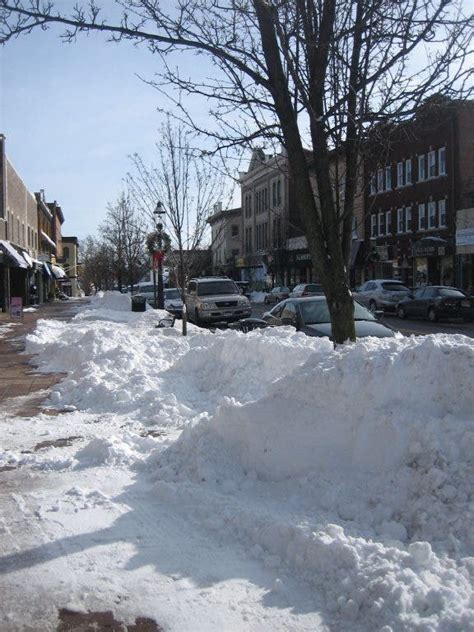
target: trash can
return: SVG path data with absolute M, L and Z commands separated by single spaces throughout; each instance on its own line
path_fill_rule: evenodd
M 134 312 L 145 312 L 146 310 L 146 298 L 140 295 L 136 295 L 132 297 L 131 302 L 131 311 Z

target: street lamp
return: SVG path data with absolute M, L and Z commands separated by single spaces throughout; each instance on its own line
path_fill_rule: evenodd
M 153 274 L 154 296 L 154 304 L 160 309 L 164 309 L 163 280 L 163 268 L 162 270 L 163 253 L 162 249 L 163 245 L 163 224 L 159 221 L 161 216 L 165 214 L 161 201 L 158 201 L 156 208 L 153 214 L 157 236 L 157 241 L 158 251 L 154 251 L 153 256 L 154 259 L 153 264 Z M 158 266 L 158 287 L 157 289 L 156 266 L 155 261 L 157 261 Z

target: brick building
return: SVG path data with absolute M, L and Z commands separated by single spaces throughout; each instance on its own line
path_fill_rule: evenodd
M 29 304 L 31 292 L 30 288 L 36 284 L 40 273 L 36 260 L 38 245 L 38 229 L 36 203 L 35 197 L 27 188 L 8 158 L 6 152 L 6 137 L 0 133 L 0 309 L 4 310 L 8 309 L 11 297 L 21 297 L 24 305 Z
M 365 198 L 366 228 L 367 278 L 397 278 L 412 286 L 427 284 L 454 284 L 456 280 L 456 211 L 473 205 L 474 149 L 473 135 L 474 113 L 474 102 L 461 102 L 437 98 L 427 101 L 418 111 L 414 120 L 397 125 L 379 126 L 371 136 L 366 162 L 367 185 Z
M 74 236 L 62 236 L 62 257 L 58 259 L 58 262 L 62 264 L 67 277 L 62 284 L 62 289 L 68 296 L 76 297 L 80 295 L 79 272 L 79 265 L 78 261 L 79 257 L 79 245 L 78 238 Z

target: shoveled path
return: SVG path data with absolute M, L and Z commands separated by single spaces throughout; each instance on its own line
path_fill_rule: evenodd
M 75 315 L 78 307 L 84 303 L 87 299 L 79 301 L 49 303 L 37 307 L 35 312 L 25 312 L 22 320 L 11 320 L 7 314 L 0 313 L 0 408 L 4 409 L 5 405 L 10 404 L 9 411 L 14 416 L 30 416 L 38 414 L 41 410 L 41 404 L 47 396 L 47 391 L 62 379 L 62 374 L 56 373 L 37 373 L 34 363 L 33 356 L 24 354 L 26 335 L 35 330 L 38 319 L 48 319 L 69 320 Z

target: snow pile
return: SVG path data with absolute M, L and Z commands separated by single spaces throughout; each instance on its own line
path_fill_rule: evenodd
M 210 553 L 203 577 L 212 576 L 216 552 L 241 546 L 242 555 L 271 575 L 272 596 L 280 609 L 296 607 L 297 595 L 309 587 L 314 595 L 313 607 L 332 630 L 352 632 L 417 630 L 425 632 L 473 630 L 474 612 L 474 388 L 474 340 L 459 336 L 438 335 L 415 338 L 367 339 L 335 349 L 327 339 L 309 338 L 286 327 L 243 333 L 231 330 L 212 333 L 191 326 L 184 339 L 177 328 L 156 329 L 159 312 L 134 313 L 111 307 L 115 299 L 103 295 L 70 322 L 40 321 L 36 332 L 27 339 L 27 353 L 37 353 L 41 369 L 68 373 L 50 398 L 54 406 L 77 406 L 69 424 L 85 410 L 101 422 L 74 432 L 85 438 L 62 456 L 20 455 L 6 450 L 2 461 L 8 465 L 29 458 L 36 469 L 68 469 L 85 476 L 100 471 L 102 478 L 127 474 L 138 477 L 137 490 L 157 513 L 156 524 L 165 516 L 188 534 L 202 534 Z M 173 558 L 183 576 L 188 577 L 188 560 L 174 541 Z M 125 495 L 126 504 L 134 500 L 135 489 Z
M 474 366 L 474 341 L 461 336 L 438 335 L 423 338 L 367 340 L 334 351 L 317 345 L 304 364 L 289 365 L 287 374 L 267 385 L 263 394 L 246 403 L 230 397 L 211 415 L 206 415 L 185 429 L 176 443 L 150 457 L 150 467 L 157 467 L 157 496 L 193 506 L 196 522 L 204 521 L 215 533 L 227 532 L 247 543 L 253 554 L 271 568 L 292 568 L 325 595 L 327 607 L 338 622 L 337 629 L 365 630 L 388 624 L 394 629 L 468 629 L 474 619 L 474 533 L 469 519 L 474 509 L 474 392 L 471 385 Z M 256 501 L 251 510 L 242 500 L 250 493 Z M 229 494 L 235 495 L 236 503 L 229 502 Z
M 119 311 L 131 311 L 131 298 L 130 294 L 124 294 L 117 291 L 100 291 L 91 298 L 89 305 L 90 309 L 97 309 Z

